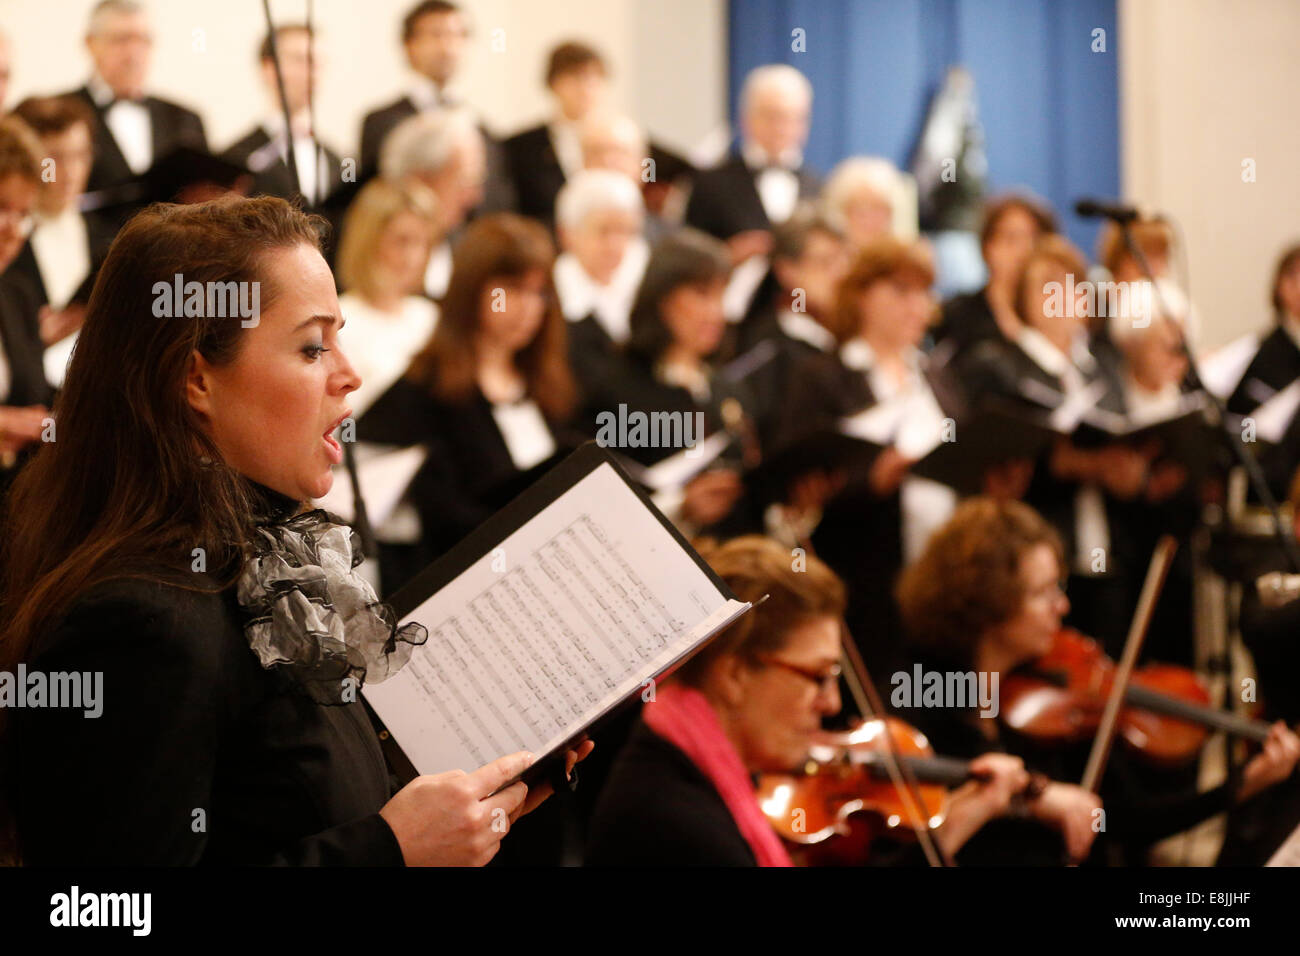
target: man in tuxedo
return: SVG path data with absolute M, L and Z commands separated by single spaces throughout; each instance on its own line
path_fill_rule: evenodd
M 430 298 L 438 302 L 445 293 L 451 272 L 451 239 L 482 199 L 486 172 L 486 153 L 484 141 L 469 111 L 462 108 L 450 108 L 415 115 L 402 122 L 387 139 L 380 157 L 380 176 L 398 184 L 411 179 L 432 190 L 437 198 L 440 242 L 435 246 L 426 271 L 424 292 Z
M 608 72 L 604 61 L 597 51 L 583 43 L 567 42 L 559 45 L 550 53 L 545 79 L 546 85 L 556 104 L 556 113 L 548 122 L 522 131 L 507 139 L 504 144 L 507 162 L 517 195 L 519 212 L 553 226 L 555 200 L 565 181 L 583 167 L 581 128 L 583 121 L 601 106 L 607 96 Z
M 305 23 L 277 26 L 274 36 L 275 49 L 280 62 L 286 99 L 288 103 L 297 176 L 296 183 L 287 160 L 289 142 L 273 57 L 271 35 L 265 37 L 259 52 L 261 79 L 269 97 L 270 109 L 262 123 L 226 150 L 222 157 L 247 168 L 253 175 L 251 193 L 277 196 L 292 201 L 301 195 L 305 208 L 316 209 L 341 182 L 342 164 L 338 154 L 315 141 L 312 134 L 310 108 L 316 77 L 313 72 L 320 61 L 308 55 L 313 33 Z
M 202 121 L 196 113 L 182 106 L 145 93 L 144 88 L 149 67 L 153 39 L 149 21 L 141 5 L 133 0 L 101 0 L 92 11 L 85 41 L 95 68 L 87 84 L 72 93 L 94 111 L 96 121 L 94 134 L 95 156 L 87 187 L 92 193 L 129 183 L 145 174 L 156 162 L 181 146 L 207 153 L 207 143 Z
M 5 276 L 20 276 L 39 310 L 40 338 L 46 349 L 46 375 L 53 384 L 59 384 L 84 314 L 94 276 L 113 238 L 113 226 L 97 213 L 81 212 L 80 205 L 93 159 L 94 114 L 78 97 L 30 97 L 18 105 L 14 112 L 38 136 L 42 157 L 52 161 L 53 177 L 44 177 L 36 196 L 32 231 Z
M 819 178 L 804 166 L 802 152 L 807 139 L 811 118 L 812 86 L 798 70 L 786 65 L 765 65 L 754 70 L 746 77 L 740 100 L 741 143 L 719 167 L 697 174 L 685 215 L 686 223 L 727 241 L 736 263 L 755 253 L 765 255 L 771 250 L 770 228 L 791 217 L 799 200 L 813 198 L 820 187 Z
M 470 33 L 465 14 L 457 5 L 446 0 L 422 0 L 403 19 L 402 42 L 411 73 L 408 90 L 394 102 L 374 110 L 365 116 L 361 133 L 361 179 L 367 179 L 378 170 L 383 141 L 401 122 L 417 114 L 466 105 L 453 86 L 456 73 L 461 65 Z M 510 211 L 515 207 L 514 189 L 506 170 L 501 145 L 483 125 L 478 123 L 486 150 L 487 176 L 479 212 Z

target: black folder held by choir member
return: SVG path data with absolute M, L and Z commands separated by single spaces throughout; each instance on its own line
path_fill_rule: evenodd
M 871 466 L 884 448 L 879 444 L 829 428 L 821 428 L 781 446 L 745 475 L 745 487 L 760 505 L 788 502 L 793 488 L 797 482 L 814 474 L 840 473 L 850 486 L 866 481 Z
M 1073 438 L 1079 445 L 1094 446 L 1118 442 L 1139 449 L 1153 449 L 1155 462 L 1172 461 L 1181 465 L 1194 480 L 1209 471 L 1220 440 L 1206 420 L 1203 401 L 1189 400 L 1170 416 L 1159 420 L 1135 425 L 1122 416 L 1093 413 L 1086 416 L 1075 431 Z
M 955 422 L 946 433 L 936 436 L 935 446 L 911 467 L 910 474 L 947 485 L 963 495 L 981 494 L 984 489 L 985 476 L 990 469 L 1015 461 L 1034 461 L 1060 434 L 1052 428 L 1048 414 L 1010 403 L 991 402 L 971 415 Z
M 419 621 L 430 635 L 400 672 L 382 683 L 364 685 L 364 696 L 415 772 L 428 775 L 458 769 L 469 772 L 504 755 L 526 749 L 540 758 L 522 777 L 527 782 L 554 773 L 566 750 L 605 717 L 638 694 L 648 700 L 655 679 L 677 665 L 752 606 L 739 601 L 602 448 L 589 441 L 393 596 L 391 602 L 401 622 Z
M 149 169 L 134 179 L 87 194 L 81 200 L 82 211 L 126 212 L 153 202 L 173 202 L 184 198 L 182 194 L 191 187 L 207 186 L 222 190 L 245 188 L 251 183 L 251 174 L 244 166 L 188 146 L 180 146 L 157 159 Z

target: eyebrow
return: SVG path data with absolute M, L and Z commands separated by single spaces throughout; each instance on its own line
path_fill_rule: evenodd
M 318 314 L 310 317 L 295 327 L 295 332 L 305 328 L 314 322 L 319 322 L 326 325 L 330 325 L 340 320 L 332 314 Z M 340 330 L 346 322 L 339 322 Z

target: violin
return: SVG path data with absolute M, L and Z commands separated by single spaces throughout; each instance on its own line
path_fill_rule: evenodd
M 804 866 L 860 865 L 866 860 L 871 844 L 880 835 L 906 834 L 919 827 L 932 831 L 946 820 L 949 790 L 977 777 L 966 761 L 936 756 L 924 734 L 898 718 L 889 716 L 862 721 L 851 731 L 823 733 L 811 749 L 802 771 L 795 773 L 771 773 L 760 775 L 756 796 L 765 815 Z M 890 772 L 890 750 L 900 769 L 911 774 L 918 786 L 899 787 Z
M 1052 649 L 1027 668 L 1002 677 L 1000 717 L 1008 728 L 1042 744 L 1066 744 L 1087 741 L 1097 733 L 1105 705 L 1114 681 L 1116 665 L 1093 639 L 1064 627 L 1056 635 Z M 1264 722 L 1246 718 L 1211 707 L 1209 692 L 1199 675 L 1187 668 L 1152 662 L 1134 670 L 1123 695 L 1117 731 L 1126 744 L 1155 765 L 1171 767 L 1183 765 L 1196 757 L 1212 729 L 1260 742 L 1268 738 L 1270 727 Z

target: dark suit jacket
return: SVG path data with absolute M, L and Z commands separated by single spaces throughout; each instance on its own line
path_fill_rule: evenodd
M 253 184 L 249 194 L 276 196 L 291 201 L 299 196 L 299 189 L 289 166 L 277 151 L 268 165 L 259 170 L 250 170 L 253 174 Z M 270 138 L 263 126 L 259 125 L 223 152 L 222 157 L 243 166 L 248 167 L 251 156 L 270 142 Z M 319 197 L 314 205 L 319 207 L 341 184 L 341 160 L 337 153 L 322 144 L 322 151 L 327 168 L 323 194 Z
M 585 862 L 595 866 L 757 866 L 756 859 L 715 787 L 686 754 L 638 720 L 598 799 L 590 827 Z
M 1258 350 L 1226 404 L 1229 411 L 1239 415 L 1249 415 L 1275 393 L 1285 388 L 1300 377 L 1300 351 L 1283 327 L 1278 326 L 1262 341 Z
M 522 131 L 506 139 L 503 146 L 510 177 L 515 189 L 520 213 L 553 226 L 555 200 L 566 179 L 552 144 L 548 127 L 543 124 Z
M 13 710 L 15 808 L 25 859 L 35 865 L 163 864 L 399 865 L 404 861 L 396 838 L 378 812 L 392 793 L 389 774 L 373 728 L 361 703 L 320 706 L 260 666 L 246 639 L 232 589 L 204 595 L 174 585 L 121 579 L 94 588 L 75 599 L 62 623 L 39 640 L 26 659 L 30 670 L 103 673 L 101 717 L 85 718 L 82 710 L 49 708 Z M 87 782 L 93 785 L 93 808 L 87 810 Z M 196 574 L 200 587 L 212 581 Z
M 86 227 L 90 269 L 89 282 L 84 287 L 87 293 L 86 297 L 81 299 L 83 303 L 88 300 L 88 294 L 93 278 L 104 259 L 115 235 L 116 227 L 102 215 L 95 213 L 82 213 Z M 29 239 L 4 275 L 21 275 L 34 291 L 38 307 L 49 304 L 49 297 Z M 74 299 L 82 298 L 74 294 Z
M 156 162 L 178 147 L 185 146 L 204 152 L 209 151 L 202 121 L 198 114 L 182 106 L 157 97 L 147 96 L 144 101 L 151 118 L 153 149 L 153 161 Z M 88 88 L 84 86 L 69 94 L 80 98 L 95 114 L 94 145 L 95 157 L 87 188 L 91 192 L 127 182 L 136 178 L 104 120 L 106 111 L 97 106 Z
M 763 207 L 756 185 L 756 174 L 747 167 L 739 154 L 734 153 L 716 168 L 696 174 L 685 214 L 685 223 L 724 240 L 740 232 L 758 229 L 770 229 L 772 225 Z M 800 199 L 809 199 L 815 196 L 820 188 L 820 179 L 804 166 L 797 171 Z
M 418 110 L 409 97 L 403 96 L 386 106 L 375 109 L 364 117 L 361 134 L 361 167 L 359 179 L 364 180 L 377 174 L 383 141 L 392 130 L 404 120 L 416 114 Z M 487 156 L 487 180 L 485 184 L 484 198 L 474 214 L 516 210 L 516 198 L 501 142 L 480 123 L 479 130 L 484 139 Z

